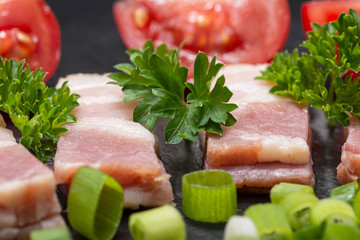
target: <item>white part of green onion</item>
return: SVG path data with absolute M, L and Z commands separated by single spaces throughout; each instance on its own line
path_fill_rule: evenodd
M 181 215 L 178 210 L 174 207 L 170 205 L 166 205 L 161 207 L 131 214 L 129 220 L 129 226 L 131 234 L 134 240 L 182 240 L 186 239 L 186 230 L 184 221 Z
M 256 238 L 254 239 L 258 238 L 258 232 L 254 223 L 251 218 L 243 216 L 237 216 L 232 216 L 228 221 L 225 227 L 224 236 L 224 240 L 230 240 L 239 237 Z

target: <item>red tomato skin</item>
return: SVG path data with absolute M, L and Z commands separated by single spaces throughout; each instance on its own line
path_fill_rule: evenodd
M 186 37 L 187 41 L 181 51 L 182 64 L 189 67 L 193 62 L 199 50 L 206 52 L 211 57 L 217 54 L 217 59 L 225 64 L 236 63 L 264 63 L 270 61 L 275 53 L 281 50 L 286 41 L 290 26 L 290 12 L 287 0 L 209 0 L 185 0 L 180 2 L 176 0 L 127 0 L 114 2 L 113 13 L 118 30 L 124 42 L 127 47 L 140 48 L 146 40 L 152 39 L 156 45 L 165 42 L 171 48 L 177 48 Z M 216 43 L 225 31 L 229 31 L 231 45 L 223 46 Z M 140 8 L 148 18 L 140 19 L 140 25 L 135 23 L 134 12 Z M 193 20 L 200 16 L 205 16 L 206 21 L 202 22 L 196 26 Z M 209 25 L 204 27 L 202 23 Z M 228 40 L 227 35 L 223 39 Z
M 310 31 L 312 30 L 311 23 L 317 23 L 321 25 L 325 23 L 328 23 L 332 21 L 336 21 L 339 15 L 344 12 L 348 14 L 348 9 L 351 8 L 355 10 L 360 14 L 360 1 L 356 0 L 332 0 L 330 1 L 318 1 L 306 2 L 302 4 L 301 11 L 302 23 L 304 32 Z
M 61 41 L 60 38 L 60 28 L 57 20 L 54 14 L 48 5 L 42 0 L 0 0 L 0 30 L 8 30 L 16 28 L 35 37 L 37 40 L 36 47 L 34 53 L 29 56 L 26 61 L 30 66 L 32 70 L 41 67 L 43 71 L 48 73 L 43 81 L 47 81 L 55 71 L 58 65 L 60 58 Z

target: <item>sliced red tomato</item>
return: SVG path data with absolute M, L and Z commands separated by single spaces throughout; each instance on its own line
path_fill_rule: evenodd
M 181 52 L 182 64 L 186 65 L 193 62 L 199 50 L 203 51 L 210 56 L 217 55 L 217 59 L 225 63 L 263 63 L 272 59 L 275 52 L 280 51 L 286 41 L 290 24 L 290 14 L 287 0 L 186 0 L 182 1 L 174 0 L 127 0 L 114 2 L 113 10 L 114 18 L 121 36 L 126 46 L 138 48 L 142 46 L 146 40 L 151 39 L 157 44 L 166 42 L 170 48 L 177 48 L 184 40 L 185 42 Z
M 49 79 L 56 69 L 60 58 L 60 29 L 54 14 L 46 3 L 42 0 L 0 0 L 0 55 L 5 58 L 14 58 L 18 60 L 26 59 L 32 70 L 41 67 L 44 72 L 48 72 L 45 81 Z
M 332 21 L 336 21 L 339 15 L 344 12 L 348 13 L 348 9 L 351 8 L 359 12 L 360 14 L 360 1 L 356 0 L 339 0 L 335 1 L 334 0 L 330 1 L 319 1 L 305 2 L 302 6 L 301 10 L 302 20 L 303 27 L 305 32 L 312 30 L 311 25 L 313 23 L 317 23 L 321 25 L 325 23 L 328 23 Z

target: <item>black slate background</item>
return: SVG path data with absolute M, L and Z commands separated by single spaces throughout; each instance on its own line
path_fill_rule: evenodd
M 55 85 L 58 78 L 68 74 L 81 72 L 92 73 L 101 73 L 114 71 L 112 66 L 118 63 L 128 61 L 124 46 L 113 21 L 112 8 L 113 0 L 78 0 L 74 1 L 46 0 L 57 16 L 62 32 L 62 55 L 58 69 L 48 83 L 51 87 Z M 341 146 L 344 140 L 341 127 L 330 129 L 321 112 L 311 109 L 311 127 L 313 139 L 312 150 L 316 180 L 315 190 L 318 197 L 323 198 L 329 196 L 329 189 L 338 185 L 336 178 L 336 167 L 340 161 Z M 198 142 L 192 143 L 184 141 L 177 145 L 164 145 L 162 132 L 165 122 L 161 121 L 154 133 L 159 136 L 161 157 L 167 170 L 172 176 L 171 180 L 177 208 L 181 211 L 181 176 L 185 173 L 202 169 L 202 153 Z M 193 221 L 185 217 L 187 232 L 187 239 L 222 239 L 225 224 L 208 224 Z M 299 0 L 289 0 L 292 17 L 291 29 L 285 49 L 291 50 L 298 46 L 304 39 L 304 34 L 301 27 L 300 14 L 300 7 L 303 1 Z M 254 195 L 238 194 L 238 214 L 242 214 L 246 208 L 252 204 L 269 201 L 268 195 Z M 131 239 L 127 225 L 128 217 L 133 211 L 125 210 L 120 227 L 115 239 Z M 65 196 L 59 191 L 59 198 L 65 207 Z M 83 239 L 78 234 L 74 233 L 75 239 Z

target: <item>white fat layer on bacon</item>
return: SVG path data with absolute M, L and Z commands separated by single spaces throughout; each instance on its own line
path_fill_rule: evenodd
M 47 217 L 37 222 L 21 227 L 15 226 L 17 227 L 10 227 L 0 228 L 0 239 L 4 240 L 23 239 L 29 239 L 29 235 L 31 231 L 36 230 L 51 228 L 66 226 L 64 221 L 60 215 L 52 215 L 54 216 Z
M 31 186 L 39 186 L 39 188 L 44 188 L 44 192 L 41 193 L 45 196 L 44 197 L 52 195 L 55 191 L 55 181 L 52 171 L 47 174 L 42 174 L 38 176 L 30 176 L 34 175 L 31 169 L 17 179 L 10 179 L 9 181 L 1 183 L 0 190 L 0 194 L 1 198 L 0 201 L 0 205 L 4 206 L 8 208 L 16 208 L 23 201 L 24 197 L 24 193 L 26 192 L 26 188 L 30 187 L 30 184 L 25 183 L 31 181 Z M 43 197 L 38 196 L 40 200 Z
M 15 143 L 16 145 L 16 140 L 13 135 L 13 132 L 11 130 L 4 128 L 0 127 L 0 146 L 2 146 L 2 144 L 5 146 L 9 145 L 10 143 L 8 142 Z M 3 143 L 1 142 L 5 142 Z
M 95 129 L 98 131 L 107 131 L 113 133 L 119 134 L 121 136 L 125 136 L 131 138 L 141 138 L 139 139 L 150 141 L 155 145 L 155 139 L 152 133 L 142 126 L 141 124 L 126 120 L 118 118 L 109 118 L 96 117 L 92 118 L 84 118 L 78 119 L 76 124 L 68 125 L 68 129 L 76 128 Z
M 16 145 L 17 144 L 16 141 L 8 140 L 10 141 L 0 141 L 0 148 L 3 147 L 11 146 L 12 145 Z
M 258 156 L 260 162 L 267 162 L 280 161 L 278 162 L 297 164 L 307 163 L 309 160 L 310 151 L 307 143 L 304 139 L 300 138 L 289 138 L 282 136 L 272 136 L 265 138 L 262 142 L 261 149 Z
M 167 202 L 167 204 L 171 202 L 173 198 L 170 184 L 168 181 L 164 181 L 161 186 L 151 191 L 146 192 L 141 189 L 141 187 L 133 186 L 135 187 L 128 187 L 124 188 L 124 207 L 134 209 L 139 208 L 139 206 L 152 206 L 152 207 L 156 206 L 160 206 Z
M 109 103 L 115 103 L 117 102 L 122 103 L 123 101 L 123 96 L 119 95 L 113 95 L 111 94 L 109 95 L 97 97 L 90 97 L 88 96 L 79 98 L 78 101 L 80 105 L 89 105 L 93 104 L 100 103 L 100 102 L 104 104 Z
M 267 82 L 259 82 L 260 83 L 255 86 L 253 82 L 235 82 L 227 84 L 227 86 L 234 94 L 232 98 L 231 97 L 231 102 L 237 104 L 245 104 L 251 102 L 274 102 L 285 101 L 290 102 L 294 101 L 290 98 L 283 97 L 272 94 L 269 94 L 269 90 L 272 85 Z
M 65 81 L 68 81 L 67 85 L 71 90 L 73 92 L 83 89 L 101 87 L 106 86 L 107 83 L 111 81 L 111 79 L 106 77 L 108 75 L 106 74 L 102 75 L 94 74 L 79 73 L 77 74 L 70 74 L 63 78 L 60 78 L 57 84 L 56 83 L 56 88 L 60 88 Z

